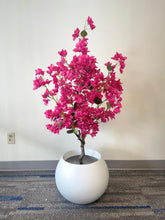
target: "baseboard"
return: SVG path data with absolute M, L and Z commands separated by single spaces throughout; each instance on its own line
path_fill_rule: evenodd
M 45 160 L 41 161 L 1 161 L 0 164 L 0 171 L 19 171 L 36 170 L 55 170 L 56 167 L 58 162 L 57 160 L 51 161 L 52 160 L 48 161 L 44 161 Z
M 146 169 L 153 170 L 165 170 L 165 160 L 106 160 L 107 165 L 110 170 L 125 170 L 130 169 L 139 170 L 148 170 Z M 37 170 L 55 170 L 58 162 L 58 160 L 53 160 L 55 161 L 1 161 L 0 164 L 0 171 L 18 171 Z
M 125 169 L 131 169 L 138 170 L 140 169 L 145 170 L 149 169 L 150 170 L 165 170 L 165 160 L 108 160 L 106 161 L 109 169 L 118 169 L 122 170 Z

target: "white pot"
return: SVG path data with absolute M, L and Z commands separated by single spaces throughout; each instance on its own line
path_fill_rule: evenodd
M 89 164 L 85 164 L 81 165 L 79 164 L 75 164 L 65 161 L 69 158 L 76 155 L 80 155 L 80 150 L 76 150 L 70 151 L 62 156 L 57 165 L 55 175 L 56 186 L 63 197 L 73 203 L 82 204 L 87 204 L 96 201 L 105 191 L 107 187 L 109 179 L 109 174 L 107 166 L 105 162 L 101 156 L 99 152 L 89 149 L 85 149 L 85 154 L 89 156 L 91 156 L 97 159 L 97 161 Z

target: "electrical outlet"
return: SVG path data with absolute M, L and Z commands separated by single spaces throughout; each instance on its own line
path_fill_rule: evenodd
M 10 144 L 15 144 L 15 133 L 13 132 L 9 132 L 7 135 L 7 143 Z

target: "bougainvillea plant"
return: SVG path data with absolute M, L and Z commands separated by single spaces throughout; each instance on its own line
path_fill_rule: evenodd
M 116 52 L 109 62 L 105 63 L 107 70 L 106 76 L 97 66 L 97 62 L 95 57 L 89 54 L 88 45 L 87 30 L 88 26 L 92 30 L 96 28 L 91 17 L 88 17 L 84 28 L 81 32 L 77 27 L 72 36 L 74 41 L 76 40 L 77 42 L 73 50 L 75 54 L 69 64 L 66 58 L 68 53 L 64 49 L 57 53 L 60 55 L 60 61 L 56 63 L 56 65 L 51 64 L 46 71 L 39 69 L 35 70 L 36 76 L 34 81 L 34 90 L 43 87 L 45 88 L 42 96 L 44 104 L 47 105 L 50 101 L 54 101 L 54 108 L 45 111 L 45 116 L 50 120 L 50 124 L 45 125 L 53 133 L 59 134 L 59 131 L 65 128 L 69 134 L 73 132 L 81 143 L 81 154 L 79 158 L 80 164 L 82 164 L 85 153 L 84 147 L 86 135 L 96 136 L 99 130 L 99 121 L 104 123 L 112 119 L 114 119 L 116 114 L 120 112 L 122 99 L 121 96 L 123 90 L 121 82 L 116 76 L 116 72 L 118 71 L 122 73 L 125 66 L 126 57 L 123 57 L 121 53 Z

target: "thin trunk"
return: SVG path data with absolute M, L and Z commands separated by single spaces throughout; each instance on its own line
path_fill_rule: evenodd
M 80 149 L 81 147 L 81 153 L 79 159 L 79 163 L 82 164 L 83 164 L 83 159 L 85 155 L 85 151 L 84 147 L 85 143 L 85 138 L 81 138 L 81 132 L 79 131 L 78 135 L 76 132 L 75 134 L 80 142 L 81 142 Z
M 81 147 L 80 145 L 81 149 L 81 154 L 79 158 L 79 163 L 82 164 L 83 164 L 83 159 L 85 155 L 85 148 L 84 150 L 85 141 L 83 138 L 81 141 Z

